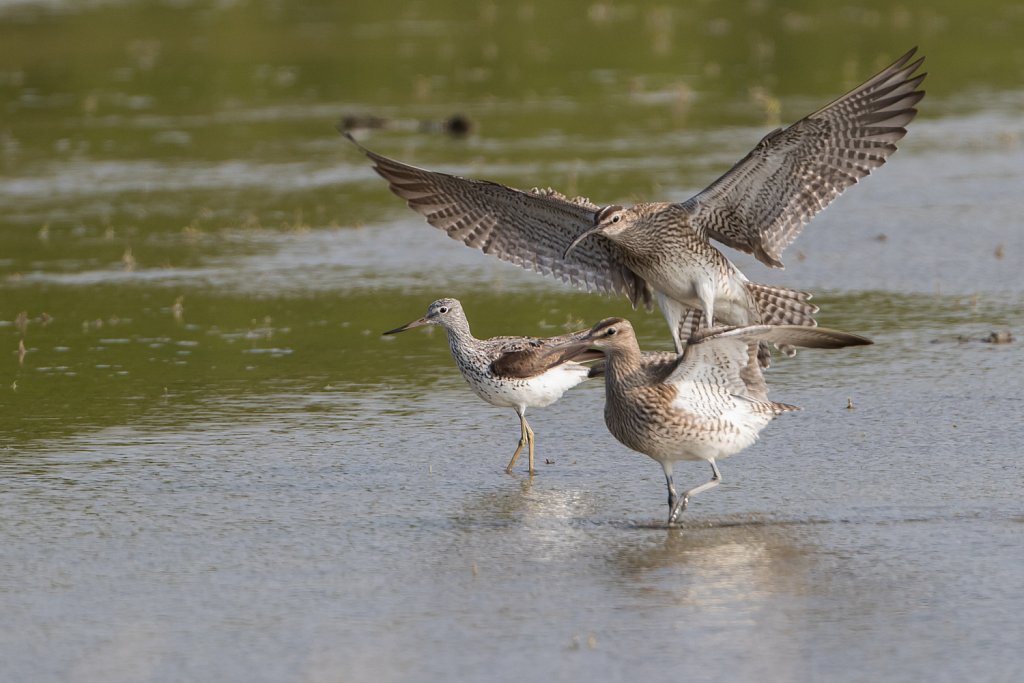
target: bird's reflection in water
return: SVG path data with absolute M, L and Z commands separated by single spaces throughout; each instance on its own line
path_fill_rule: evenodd
M 512 481 L 500 483 L 497 487 L 468 500 L 463 509 L 466 523 L 477 524 L 487 518 L 495 518 L 529 524 L 546 520 L 557 521 L 563 525 L 569 521 L 596 509 L 599 502 L 596 496 L 585 489 L 582 485 L 568 486 L 562 482 L 556 486 L 549 482 L 540 482 L 537 477 L 528 477 L 524 475 Z
M 809 525 L 753 515 L 718 518 L 673 528 L 650 528 L 650 532 L 623 538 L 609 559 L 619 577 L 639 591 L 658 593 L 671 603 L 712 609 L 744 605 L 751 609 L 772 596 L 805 594 L 809 590 L 808 574 L 813 565 L 813 541 Z
M 600 530 L 589 521 L 601 513 L 602 497 L 589 490 L 579 481 L 574 485 L 567 480 L 553 481 L 539 481 L 540 477 L 525 477 L 507 481 L 467 499 L 460 513 L 450 520 L 465 536 L 488 536 L 488 530 L 503 530 L 511 536 L 499 541 L 492 537 L 488 541 L 498 545 L 511 544 L 522 557 L 541 562 L 550 562 L 580 554 L 586 545 L 593 542 L 593 535 Z

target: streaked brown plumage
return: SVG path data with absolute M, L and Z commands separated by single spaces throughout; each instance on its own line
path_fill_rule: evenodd
M 684 202 L 642 203 L 629 208 L 597 205 L 582 197 L 570 199 L 552 190 L 521 191 L 497 183 L 468 179 L 409 166 L 360 147 L 393 191 L 434 226 L 468 245 L 520 266 L 554 276 L 585 290 L 626 295 L 635 307 L 657 297 L 679 351 L 692 329 L 713 324 L 747 325 L 757 323 L 815 325 L 809 293 L 750 283 L 709 240 L 752 254 L 769 266 L 782 267 L 781 255 L 805 224 L 845 189 L 886 162 L 917 112 L 924 74 L 914 75 L 924 59 L 912 61 L 913 49 L 889 67 L 845 95 L 790 126 L 767 134 L 747 156 L 696 196 Z
M 599 349 L 607 359 L 593 368 L 591 375 L 604 375 L 606 384 L 605 422 L 610 432 L 621 443 L 658 461 L 662 465 L 668 490 L 670 525 L 686 507 L 691 496 L 717 485 L 721 478 L 716 460 L 738 453 L 755 442 L 760 431 L 778 414 L 799 408 L 770 400 L 757 355 L 761 341 L 812 348 L 839 348 L 872 343 L 863 337 L 820 327 L 766 325 L 705 328 L 689 339 L 684 354 L 669 359 L 664 353 L 642 354 L 630 322 L 620 318 L 609 318 L 598 323 L 581 339 L 564 344 L 565 349 Z M 713 479 L 678 496 L 672 481 L 673 463 L 681 460 L 705 460 L 712 466 Z

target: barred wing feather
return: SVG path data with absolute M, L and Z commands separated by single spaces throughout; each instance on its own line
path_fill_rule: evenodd
M 367 150 L 348 136 L 374 162 L 375 171 L 387 181 L 392 192 L 403 199 L 432 225 L 444 231 L 452 238 L 500 259 L 545 275 L 551 275 L 584 290 L 626 295 L 635 307 L 641 303 L 650 308 L 651 290 L 647 283 L 624 264 L 619 249 L 604 237 L 596 236 L 585 241 L 563 258 L 566 247 L 578 236 L 593 226 L 597 206 L 584 199 L 569 200 L 559 193 L 549 190 L 526 192 L 494 182 L 470 179 L 410 166 Z
M 750 153 L 707 188 L 684 203 L 691 212 L 693 223 L 719 242 L 753 255 L 768 266 L 783 267 L 781 255 L 810 219 L 829 205 L 840 193 L 883 164 L 896 149 L 896 143 L 906 135 L 906 126 L 917 114 L 915 106 L 926 93 L 918 88 L 927 74 L 913 75 L 923 62 L 923 57 L 910 63 L 915 47 L 886 69 L 853 90 L 787 128 L 777 130 L 764 137 Z

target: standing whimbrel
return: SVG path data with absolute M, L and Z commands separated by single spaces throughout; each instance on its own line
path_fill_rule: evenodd
M 424 325 L 440 325 L 446 330 L 452 355 L 463 377 L 477 396 L 494 406 L 514 408 L 521 420 L 521 439 L 505 471 L 510 473 L 524 446 L 528 447 L 529 473 L 534 474 L 534 432 L 525 420 L 526 407 L 543 407 L 554 403 L 569 389 L 587 379 L 589 368 L 557 352 L 552 353 L 552 348 L 579 340 L 587 330 L 550 338 L 511 336 L 478 339 L 473 336 L 461 304 L 456 298 L 442 298 L 430 304 L 426 316 L 383 334 L 393 334 Z M 571 352 L 575 360 L 600 358 L 600 353 L 580 354 L 578 349 Z
M 582 197 L 570 199 L 552 190 L 521 191 L 493 182 L 474 180 L 413 167 L 361 148 L 394 193 L 449 236 L 513 264 L 557 277 L 586 290 L 627 295 L 635 307 L 656 295 L 679 352 L 693 328 L 715 324 L 792 324 L 813 326 L 816 309 L 807 293 L 752 283 L 708 240 L 713 239 L 757 258 L 768 266 L 782 268 L 781 254 L 813 216 L 828 206 L 842 191 L 886 162 L 917 112 L 915 106 L 925 94 L 918 88 L 926 75 L 914 75 L 924 59 L 910 62 L 916 48 L 853 90 L 787 128 L 768 133 L 750 153 L 704 190 L 685 202 L 642 203 L 628 208 L 615 205 L 601 207 Z
M 598 349 L 607 356 L 604 365 L 595 367 L 595 374 L 604 374 L 606 385 L 605 422 L 610 432 L 619 442 L 660 462 L 668 487 L 669 525 L 686 509 L 690 497 L 718 485 L 721 476 L 715 461 L 737 453 L 755 443 L 760 431 L 778 414 L 799 408 L 770 400 L 757 357 L 760 341 L 812 348 L 839 348 L 873 343 L 866 338 L 825 328 L 796 326 L 771 326 L 723 327 L 703 329 L 688 340 L 684 354 L 669 363 L 664 354 L 641 354 L 632 325 L 625 319 L 611 317 L 595 325 L 583 338 L 555 348 L 571 356 L 574 350 Z M 673 484 L 673 463 L 682 460 L 704 460 L 712 466 L 712 480 L 678 495 Z

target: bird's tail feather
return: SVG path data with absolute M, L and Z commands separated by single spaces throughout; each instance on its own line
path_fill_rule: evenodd
M 810 302 L 812 295 L 806 292 L 775 286 L 749 282 L 746 287 L 754 299 L 760 316 L 760 323 L 778 325 L 796 325 L 814 327 L 818 325 L 813 316 L 820 309 Z M 758 353 L 760 365 L 766 369 L 770 364 L 770 351 L 767 344 L 762 343 Z M 784 354 L 791 357 L 797 352 L 794 346 L 783 344 L 776 347 Z
M 786 288 L 749 282 L 746 287 L 755 300 L 760 316 L 760 324 L 785 325 L 797 325 L 815 327 L 817 323 L 813 316 L 820 309 L 809 301 L 813 296 L 809 293 Z

